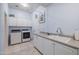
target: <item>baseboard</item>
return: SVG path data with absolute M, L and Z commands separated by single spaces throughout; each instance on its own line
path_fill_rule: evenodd
M 35 49 L 42 55 L 44 55 L 39 49 L 34 46 Z

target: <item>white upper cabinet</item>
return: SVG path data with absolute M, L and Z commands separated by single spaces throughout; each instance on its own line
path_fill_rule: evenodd
M 21 19 L 17 19 L 17 26 L 31 26 L 31 20 Z
M 20 10 L 9 8 L 9 15 L 13 15 L 14 16 L 9 16 L 9 23 L 8 21 L 9 25 L 10 26 L 32 26 L 32 23 L 31 14 L 27 12 Z
M 23 19 L 19 18 L 21 19 L 17 18 L 9 17 L 9 26 L 32 26 L 31 21 L 32 20 Z
M 10 26 L 17 26 L 17 20 L 15 18 L 11 17 L 9 17 L 9 23 L 8 21 L 9 25 Z

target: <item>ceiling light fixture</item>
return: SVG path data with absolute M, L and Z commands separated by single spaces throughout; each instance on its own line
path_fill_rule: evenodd
M 22 3 L 20 4 L 24 7 L 28 7 L 29 5 L 26 3 Z

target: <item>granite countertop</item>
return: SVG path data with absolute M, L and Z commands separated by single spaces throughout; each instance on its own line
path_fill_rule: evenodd
M 35 35 L 37 35 L 47 39 L 51 39 L 49 40 L 60 43 L 68 46 L 74 48 L 79 49 L 79 41 L 75 40 L 72 38 L 66 37 L 55 35 L 49 35 L 42 33 L 35 33 Z

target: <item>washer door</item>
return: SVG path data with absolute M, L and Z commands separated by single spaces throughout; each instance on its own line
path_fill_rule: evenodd
M 31 40 L 30 39 L 30 32 L 23 32 L 22 36 L 23 34 L 22 39 L 23 42 Z

